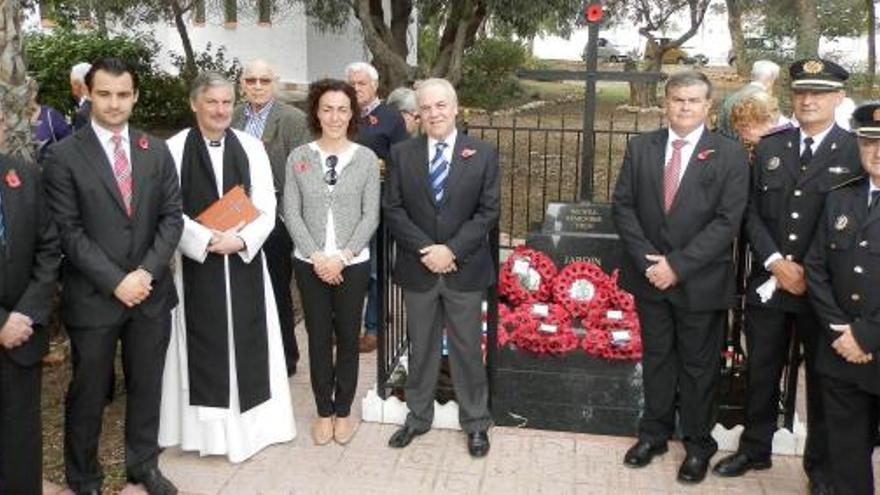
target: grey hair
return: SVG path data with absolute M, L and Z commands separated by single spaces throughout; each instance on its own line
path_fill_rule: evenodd
M 373 81 L 379 81 L 379 76 L 378 72 L 374 66 L 368 63 L 364 62 L 353 62 L 348 65 L 345 69 L 346 78 L 350 77 L 352 73 L 359 72 L 363 72 L 367 74 Z
M 203 72 L 197 75 L 192 84 L 189 95 L 190 101 L 195 101 L 199 95 L 206 91 L 207 89 L 215 87 L 228 87 L 234 96 L 234 84 L 221 74 L 208 71 L 210 72 Z
M 754 81 L 759 81 L 772 79 L 774 80 L 778 78 L 780 71 L 780 66 L 774 62 L 769 60 L 758 60 L 753 63 L 751 71 L 751 79 Z
M 665 87 L 665 95 L 669 94 L 670 90 L 682 87 L 688 87 L 696 85 L 703 85 L 706 89 L 706 97 L 707 99 L 711 98 L 712 92 L 712 84 L 705 74 L 699 71 L 693 70 L 686 70 L 672 74 L 667 80 Z
M 401 112 L 417 113 L 418 108 L 415 91 L 406 87 L 399 87 L 390 92 L 385 102 Z
M 243 77 L 247 74 L 251 73 L 256 65 L 262 64 L 267 68 L 273 80 L 277 80 L 278 76 L 276 72 L 274 67 L 269 62 L 264 59 L 257 58 L 257 59 L 250 60 L 244 64 L 242 72 Z
M 457 94 L 453 85 L 448 80 L 441 78 L 428 78 L 417 83 L 415 87 L 416 99 L 419 101 L 423 92 L 432 87 L 438 87 L 444 90 L 447 94 L 447 95 L 457 108 L 458 102 Z
M 70 73 L 70 78 L 78 82 L 84 83 L 86 74 L 91 70 L 92 64 L 87 62 L 81 62 L 72 66 Z

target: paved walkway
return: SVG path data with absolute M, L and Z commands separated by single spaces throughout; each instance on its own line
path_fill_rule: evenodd
M 671 443 L 670 451 L 645 468 L 636 470 L 623 467 L 621 461 L 624 452 L 634 441 L 630 438 L 552 432 L 498 427 L 491 431 L 492 449 L 486 458 L 474 461 L 467 453 L 463 434 L 457 431 L 434 430 L 418 438 L 405 450 L 387 448 L 386 442 L 397 426 L 363 423 L 350 445 L 314 446 L 309 435 L 309 424 L 316 415 L 308 378 L 307 357 L 303 356 L 298 373 L 291 381 L 298 436 L 291 443 L 269 447 L 243 464 L 231 464 L 221 457 L 204 457 L 174 449 L 166 450 L 160 460 L 162 471 L 180 487 L 181 494 L 220 494 L 239 495 L 262 494 L 331 494 L 335 495 L 446 494 L 647 494 L 680 493 L 731 494 L 806 494 L 806 479 L 800 467 L 801 457 L 776 456 L 773 469 L 733 480 L 710 476 L 698 486 L 685 486 L 675 482 L 675 473 L 685 454 L 679 443 Z M 359 389 L 353 415 L 360 418 L 360 399 L 375 382 L 375 353 L 362 355 Z M 299 343 L 306 344 L 302 327 L 297 329 Z

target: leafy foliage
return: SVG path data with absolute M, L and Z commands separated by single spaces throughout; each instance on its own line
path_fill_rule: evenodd
M 189 107 L 187 83 L 181 77 L 161 71 L 154 61 L 159 49 L 157 42 L 148 35 L 110 35 L 96 31 L 75 32 L 68 29 L 57 29 L 49 33 L 30 33 L 24 37 L 24 53 L 29 75 L 39 82 L 42 103 L 47 104 L 68 115 L 72 113 L 75 103 L 70 95 L 69 76 L 71 66 L 80 61 L 92 61 L 102 57 L 117 57 L 126 61 L 138 74 L 140 80 L 139 97 L 132 116 L 133 123 L 148 129 L 172 130 L 192 125 L 192 115 Z M 213 48 L 208 45 L 207 50 L 196 55 L 196 64 L 199 69 L 219 72 L 231 79 L 239 76 L 241 68 L 237 60 L 230 60 L 224 47 Z M 183 56 L 171 55 L 179 70 L 183 65 Z
M 527 49 L 517 41 L 489 38 L 484 38 L 476 41 L 473 46 L 465 52 L 464 73 L 458 89 L 459 97 L 463 105 L 479 107 L 494 110 L 500 108 L 511 101 L 520 98 L 524 93 L 514 73 L 527 62 Z

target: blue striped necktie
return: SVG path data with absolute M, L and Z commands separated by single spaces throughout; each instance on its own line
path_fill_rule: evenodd
M 449 165 L 443 153 L 445 149 L 448 145 L 442 141 L 435 144 L 435 154 L 429 165 L 429 178 L 433 194 L 435 204 L 439 204 L 443 198 L 445 185 L 449 170 Z

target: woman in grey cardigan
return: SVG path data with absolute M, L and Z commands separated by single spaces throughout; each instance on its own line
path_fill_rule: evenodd
M 353 117 L 358 114 L 356 95 L 352 86 L 339 80 L 323 79 L 310 85 L 308 101 L 310 129 L 317 140 L 294 149 L 288 159 L 284 198 L 284 219 L 294 243 L 294 271 L 302 300 L 309 345 L 311 383 L 319 416 L 312 425 L 312 435 L 316 444 L 323 445 L 334 439 L 342 445 L 351 440 L 357 424 L 349 417 L 358 377 L 358 339 L 361 323 L 361 314 L 370 271 L 368 243 L 379 222 L 380 183 L 378 159 L 372 151 L 351 141 L 357 127 Z M 333 335 L 336 339 L 336 363 L 333 362 Z

